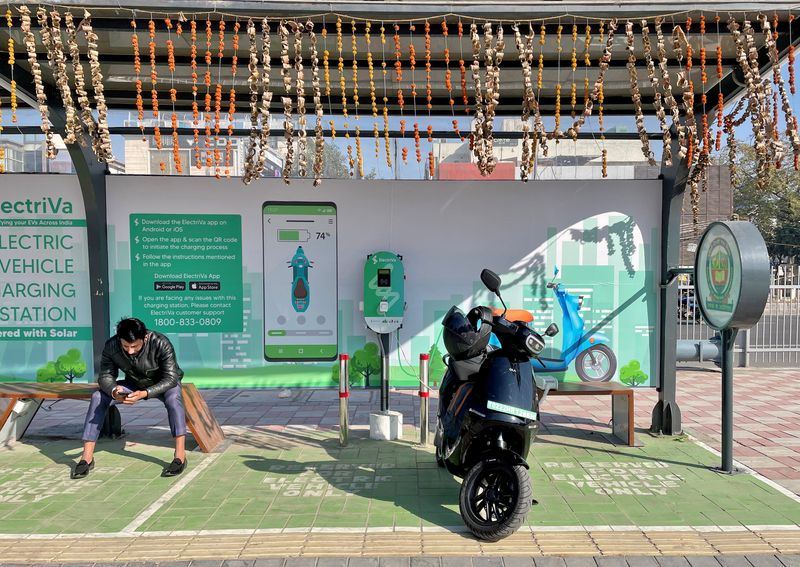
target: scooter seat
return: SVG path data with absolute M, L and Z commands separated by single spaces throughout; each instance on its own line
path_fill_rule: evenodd
M 529 323 L 534 320 L 534 316 L 530 311 L 522 309 L 508 309 L 505 314 L 505 318 L 510 321 Z M 492 315 L 499 316 L 503 314 L 503 309 L 497 308 L 492 308 Z

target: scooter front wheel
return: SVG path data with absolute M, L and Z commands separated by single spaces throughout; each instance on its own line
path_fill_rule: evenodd
M 605 382 L 610 380 L 616 371 L 617 365 L 617 360 L 615 354 L 608 346 L 600 344 L 591 347 L 578 354 L 575 363 L 575 368 L 578 375 L 582 381 L 591 382 Z
M 461 489 L 459 501 L 461 516 L 469 530 L 479 539 L 487 541 L 497 541 L 511 535 L 523 524 L 530 509 L 532 492 L 530 477 L 525 467 L 501 461 L 480 461 L 471 468 L 464 479 Z

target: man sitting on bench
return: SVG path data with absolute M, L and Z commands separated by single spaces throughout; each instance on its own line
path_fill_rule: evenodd
M 163 476 L 175 476 L 182 473 L 186 465 L 185 445 L 186 421 L 180 382 L 184 374 L 177 363 L 173 347 L 166 335 L 148 329 L 140 319 L 129 318 L 120 320 L 116 328 L 116 334 L 107 341 L 103 350 L 98 381 L 99 389 L 94 393 L 86 416 L 83 435 L 84 447 L 82 457 L 73 470 L 72 478 L 84 478 L 94 467 L 94 449 L 109 407 L 118 403 L 130 405 L 147 398 L 158 398 L 166 406 L 171 433 L 175 440 L 174 460 L 164 469 Z M 123 371 L 125 378 L 117 382 L 119 370 Z

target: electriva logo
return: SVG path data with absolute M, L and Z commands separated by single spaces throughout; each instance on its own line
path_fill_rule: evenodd
M 0 212 L 7 214 L 63 214 L 67 215 L 73 213 L 73 204 L 60 197 L 56 199 L 52 197 L 45 197 L 35 200 L 30 199 L 15 201 L 0 201 Z

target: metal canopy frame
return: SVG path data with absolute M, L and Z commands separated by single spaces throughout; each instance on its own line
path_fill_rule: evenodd
M 441 18 L 443 14 L 472 20 L 510 23 L 516 20 L 545 20 L 548 36 L 561 23 L 608 20 L 612 18 L 652 18 L 659 15 L 671 17 L 664 24 L 665 33 L 671 33 L 674 18 L 679 17 L 734 13 L 754 20 L 760 12 L 756 3 L 712 0 L 706 2 L 682 4 L 677 12 L 675 3 L 662 0 L 626 2 L 607 0 L 596 2 L 536 2 L 507 0 L 503 2 L 461 1 L 438 4 L 416 1 L 355 1 L 319 2 L 311 0 L 221 0 L 190 3 L 184 0 L 142 0 L 122 6 L 109 6 L 108 0 L 82 0 L 80 7 L 92 11 L 94 28 L 121 33 L 130 30 L 128 19 L 133 10 L 139 18 L 189 13 L 207 15 L 217 14 L 270 17 L 319 18 L 326 15 L 340 15 L 346 18 L 362 18 L 389 23 L 399 21 L 405 36 L 410 21 Z M 682 431 L 680 412 L 676 399 L 676 357 L 677 297 L 672 286 L 679 261 L 681 208 L 689 171 L 685 160 L 675 159 L 671 167 L 662 166 L 662 201 L 659 279 L 660 319 L 658 401 L 652 412 L 651 430 L 672 436 Z M 81 144 L 67 146 L 80 183 L 86 214 L 88 242 L 94 361 L 97 369 L 105 340 L 109 333 L 108 252 L 106 201 L 106 166 L 98 161 L 91 150 L 91 144 L 84 133 Z M 731 69 L 718 85 L 710 86 L 708 92 L 715 93 L 720 88 L 729 104 L 744 91 L 744 84 L 734 60 L 728 55 L 723 64 Z M 45 82 L 51 118 L 55 131 L 65 131 L 65 113 L 59 93 L 51 83 Z M 14 70 L 19 99 L 30 104 L 36 100 L 31 91 L 32 75 L 18 64 Z M 788 56 L 790 35 L 795 46 L 800 42 L 800 22 L 800 18 L 790 23 L 792 32 L 780 34 L 776 44 L 781 60 Z M 630 97 L 606 95 L 605 114 L 633 114 Z M 110 108 L 132 108 L 131 88 L 121 89 L 106 88 L 106 98 L 120 102 L 108 104 Z M 768 12 L 779 14 L 785 23 L 795 2 L 779 1 L 765 6 Z M 130 57 L 101 54 L 101 62 L 108 64 L 130 63 Z M 9 86 L 10 69 L 5 60 L 0 65 L 0 86 Z M 141 134 L 139 127 L 111 127 L 111 134 Z M 606 132 L 606 139 L 635 139 L 639 134 Z M 519 113 L 519 104 L 504 106 L 500 104 L 498 114 Z M 522 137 L 520 132 L 494 132 L 495 137 L 512 139 Z M 76 8 L 72 2 L 50 0 L 46 6 Z M 519 69 L 519 62 L 508 56 L 503 69 Z M 556 100 L 544 97 L 541 101 L 542 109 L 552 110 Z M 679 156 L 678 136 L 672 136 L 672 155 Z M 436 138 L 456 138 L 455 132 L 434 132 Z M 612 59 L 611 69 L 625 68 L 625 60 Z M 433 104 L 446 109 L 444 97 L 436 96 Z M 20 127 L 18 133 L 40 132 L 36 127 Z M 176 65 L 189 65 L 189 59 L 178 54 Z M 434 60 L 431 68 L 441 73 L 445 66 Z M 192 135 L 192 129 L 179 128 L 178 135 Z M 643 107 L 652 103 L 651 96 L 642 96 Z M 236 129 L 233 134 L 247 136 L 250 130 Z M 699 114 L 703 109 L 698 97 L 695 112 Z M 595 137 L 596 133 L 584 132 L 579 137 Z M 556 68 L 551 60 L 546 60 L 545 68 Z M 282 131 L 273 128 L 272 135 L 282 135 Z M 145 127 L 145 134 L 152 134 L 153 127 Z M 432 112 L 440 116 L 451 115 L 447 112 Z M 762 74 L 770 69 L 767 63 L 762 69 Z M 651 134 L 650 138 L 661 138 L 660 134 Z M 28 2 L 9 2 L 14 6 Z

